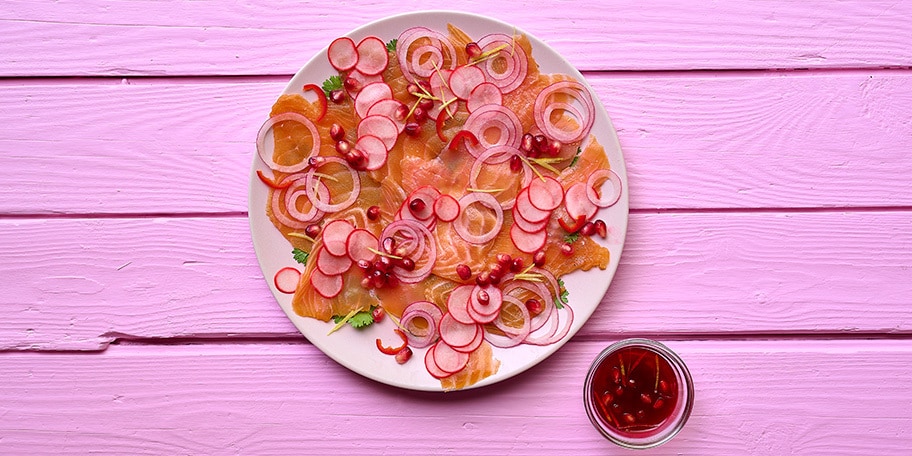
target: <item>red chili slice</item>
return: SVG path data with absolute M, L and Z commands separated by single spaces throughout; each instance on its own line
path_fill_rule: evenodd
M 471 132 L 467 130 L 461 130 L 454 136 L 448 147 L 449 150 L 453 151 L 457 149 L 460 142 L 464 140 L 467 141 L 474 146 L 479 144 L 478 138 Z
M 288 188 L 294 181 L 293 179 L 287 179 L 280 184 L 277 183 L 265 175 L 262 170 L 257 170 L 257 175 L 262 182 L 266 185 L 273 189 L 280 190 Z
M 395 347 L 388 347 L 384 346 L 382 340 L 379 338 L 376 339 L 376 345 L 379 351 L 385 354 L 390 355 L 395 355 L 407 347 L 408 338 L 402 330 L 397 328 L 393 330 L 403 341 L 402 345 Z
M 304 91 L 310 90 L 314 92 L 317 96 L 318 103 L 320 108 L 320 113 L 314 121 L 320 121 L 325 115 L 327 111 L 327 101 L 326 96 L 322 88 L 314 84 L 307 84 L 302 87 Z
M 451 117 L 446 110 L 441 110 L 436 119 L 435 128 L 436 126 L 436 131 L 438 138 L 442 141 L 447 141 L 447 139 L 443 132 L 443 125 L 447 118 Z
M 562 228 L 569 233 L 575 233 L 581 229 L 585 224 L 587 220 L 585 216 L 578 216 L 571 224 L 560 218 L 557 220 Z

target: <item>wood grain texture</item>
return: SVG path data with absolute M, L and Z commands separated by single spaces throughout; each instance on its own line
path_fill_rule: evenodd
M 632 208 L 652 208 L 859 207 L 912 206 L 911 154 L 912 144 L 912 73 L 905 71 L 748 75 L 709 74 L 648 76 L 587 75 L 617 127 L 629 173 Z M 201 213 L 246 211 L 249 173 L 256 132 L 286 80 L 279 78 L 274 82 L 230 82 L 207 79 L 186 81 L 130 79 L 89 83 L 70 81 L 7 84 L 0 93 L 0 105 L 19 107 L 0 112 L 0 167 L 8 171 L 0 188 L 0 213 L 22 214 Z
M 333 2 L 272 2 L 260 0 L 242 3 L 157 1 L 118 2 L 102 0 L 45 3 L 21 0 L 6 2 L 0 8 L 3 64 L 0 68 L 1 76 L 170 75 L 216 75 L 291 74 L 332 39 L 368 22 L 394 14 L 424 9 L 465 10 L 503 20 L 540 37 L 582 70 L 618 70 L 907 67 L 912 63 L 912 41 L 906 27 L 912 4 L 903 1 L 793 2 L 783 0 L 759 2 L 744 0 L 695 5 L 689 2 L 667 0 L 634 5 L 619 1 L 593 2 L 582 7 L 574 1 L 525 1 L 518 3 L 479 2 L 474 0 L 372 1 L 340 4 Z
M 909 212 L 859 212 L 851 213 L 661 214 L 634 214 L 619 270 L 605 299 L 579 335 L 587 339 L 645 334 L 739 336 L 746 334 L 910 334 L 912 327 L 907 297 L 912 296 L 912 218 Z M 251 246 L 246 218 L 6 220 L 0 223 L 0 251 L 6 252 L 0 270 L 5 283 L 0 306 L 0 350 L 98 350 L 117 339 L 196 337 L 228 339 L 235 337 L 300 337 L 269 292 Z
M 78 454 L 401 454 L 407 447 L 413 454 L 611 454 L 622 451 L 602 438 L 587 421 L 581 399 L 582 384 L 588 365 L 607 342 L 570 343 L 548 360 L 516 378 L 481 390 L 442 394 L 418 394 L 381 385 L 354 375 L 307 345 L 198 345 L 167 347 L 117 346 L 101 354 L 5 354 L 0 376 L 0 452 L 7 454 L 35 453 Z M 906 405 L 912 392 L 912 344 L 908 341 L 872 341 L 684 342 L 666 341 L 688 364 L 695 382 L 695 407 L 689 423 L 674 440 L 646 454 L 664 455 L 749 454 L 757 456 L 859 454 L 900 454 L 912 445 L 912 413 Z

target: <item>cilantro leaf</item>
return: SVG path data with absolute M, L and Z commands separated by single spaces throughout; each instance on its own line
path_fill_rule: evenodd
M 395 52 L 398 40 L 399 39 L 394 38 L 389 42 L 386 45 L 387 50 L 390 52 Z
M 581 153 L 582 152 L 581 148 L 578 147 L 578 148 L 572 160 L 569 165 L 571 167 L 575 165 L 578 161 Z
M 341 76 L 337 75 L 333 75 L 326 80 L 322 83 L 322 88 L 325 93 L 328 98 L 331 91 L 342 89 L 343 83 Z
M 292 251 L 293 257 L 297 262 L 305 266 L 310 253 L 298 248 L 294 248 Z
M 567 235 L 564 238 L 565 243 L 571 244 L 575 242 L 579 238 L 580 234 L 579 232 L 575 232 Z
M 337 324 L 345 322 L 353 327 L 358 329 L 366 327 L 374 323 L 373 312 L 375 306 L 372 306 L 370 310 L 360 311 L 350 316 L 346 321 L 346 315 L 336 315 L 332 316 L 333 321 Z
M 565 286 L 565 285 L 562 279 L 558 279 L 558 283 L 560 290 L 559 294 L 554 303 L 557 309 L 562 309 L 568 302 L 569 293 Z

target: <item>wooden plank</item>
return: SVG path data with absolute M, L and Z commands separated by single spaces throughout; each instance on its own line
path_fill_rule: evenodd
M 450 394 L 419 394 L 380 385 L 351 373 L 307 345 L 268 345 L 117 346 L 100 355 L 0 353 L 4 367 L 0 372 L 0 452 L 7 454 L 228 454 L 335 454 L 339 452 L 381 454 L 408 448 L 416 454 L 591 454 L 619 451 L 590 427 L 581 400 L 582 383 L 589 364 L 608 341 L 569 344 L 545 362 L 514 379 L 484 389 Z M 912 445 L 912 411 L 906 406 L 912 393 L 912 346 L 909 341 L 670 341 L 665 342 L 682 356 L 694 376 L 696 402 L 690 421 L 676 438 L 649 454 L 738 454 L 765 455 L 900 454 Z
M 912 330 L 908 301 L 912 287 L 912 212 L 852 212 L 848 213 L 633 214 L 620 268 L 604 301 L 579 335 L 585 338 L 639 334 L 863 334 L 878 333 L 909 334 Z M 5 286 L 0 302 L 0 350 L 98 350 L 116 339 L 192 337 L 299 337 L 270 294 L 254 256 L 246 218 L 229 218 L 3 220 L 0 224 L 0 251 L 7 252 L 0 267 Z
M 666 0 L 635 5 L 618 1 L 594 2 L 581 9 L 570 4 L 557 8 L 543 0 L 527 2 L 520 9 L 509 3 L 429 0 L 420 3 L 420 8 L 472 11 L 508 22 L 543 39 L 576 66 L 585 70 L 634 70 L 703 69 L 907 67 L 912 63 L 912 39 L 906 31 L 912 6 L 907 2 L 857 0 L 837 3 L 826 1 L 791 2 L 784 0 L 757 2 L 746 0 L 702 4 Z M 0 10 L 4 63 L 0 68 L 1 76 L 170 75 L 218 75 L 291 74 L 336 37 L 375 19 L 414 10 L 416 5 L 395 1 L 361 2 L 354 8 L 324 1 L 307 3 L 257 1 L 213 7 L 212 2 L 142 1 L 124 3 L 105 0 L 56 2 L 52 5 L 20 0 L 5 2 Z
M 912 167 L 912 124 L 902 120 L 912 118 L 912 73 L 904 71 L 851 72 L 767 75 L 710 74 L 649 76 L 587 75 L 615 122 L 629 168 L 632 208 L 870 207 L 912 205 L 912 182 L 904 171 Z M 10 84 L 0 91 L 0 105 L 19 107 L 0 112 L 0 167 L 6 170 L 5 185 L 0 186 L 0 213 L 27 214 L 170 213 L 246 212 L 249 173 L 257 130 L 284 83 L 284 77 L 273 81 L 228 82 L 208 80 L 131 80 L 89 83 L 67 81 Z

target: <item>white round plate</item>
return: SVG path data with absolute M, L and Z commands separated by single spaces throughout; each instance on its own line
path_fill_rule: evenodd
M 534 57 L 543 73 L 559 73 L 571 75 L 590 88 L 596 103 L 596 117 L 592 132 L 604 147 L 612 168 L 620 177 L 623 185 L 621 200 L 610 208 L 602 209 L 597 216 L 608 224 L 610 234 L 606 241 L 593 236 L 611 251 L 611 260 L 607 270 L 578 271 L 563 277 L 575 318 L 567 336 L 557 343 L 547 346 L 522 345 L 507 349 L 494 348 L 494 355 L 501 363 L 499 372 L 468 388 L 494 384 L 521 373 L 553 354 L 583 326 L 600 303 L 616 271 L 626 233 L 628 218 L 628 191 L 625 165 L 614 128 L 604 108 L 579 72 L 545 43 L 511 25 L 485 17 L 460 12 L 432 11 L 411 13 L 386 18 L 361 27 L 347 34 L 356 42 L 372 34 L 387 43 L 409 27 L 422 26 L 446 33 L 447 24 L 452 23 L 476 39 L 490 33 L 525 33 L 531 41 Z M 398 365 L 392 357 L 376 350 L 375 339 L 382 338 L 388 346 L 400 342 L 391 329 L 396 328 L 389 318 L 362 330 L 357 330 L 347 325 L 338 331 L 327 335 L 333 324 L 297 316 L 291 308 L 291 295 L 282 293 L 275 288 L 273 277 L 278 270 L 287 266 L 297 266 L 291 255 L 292 247 L 272 224 L 266 213 L 268 188 L 259 181 L 256 170 L 269 170 L 254 154 L 249 195 L 249 215 L 255 251 L 266 280 L 280 306 L 294 324 L 310 342 L 340 364 L 357 373 L 383 383 L 412 390 L 441 391 L 441 383 L 427 372 L 424 365 L 424 349 L 415 350 L 411 361 L 403 365 Z M 304 83 L 320 84 L 329 76 L 338 73 L 329 65 L 324 48 L 293 77 L 282 93 L 300 93 Z M 337 37 L 327 37 L 327 45 Z

